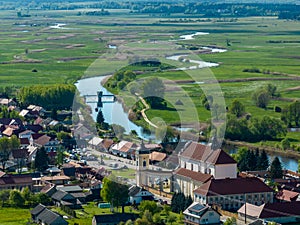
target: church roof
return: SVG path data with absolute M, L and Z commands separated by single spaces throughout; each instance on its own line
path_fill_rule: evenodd
M 189 179 L 198 181 L 202 183 L 204 183 L 211 179 L 212 177 L 212 175 L 208 174 L 206 174 L 199 172 L 192 171 L 184 168 L 179 168 L 173 173 L 176 175 L 178 175 Z
M 188 158 L 197 161 L 201 161 L 216 165 L 219 164 L 235 164 L 236 162 L 233 158 L 224 151 L 222 149 L 212 150 L 210 146 L 202 144 L 195 142 L 190 142 L 185 145 L 181 154 L 182 157 Z
M 273 190 L 262 181 L 260 179 L 253 177 L 248 177 L 246 178 L 234 178 L 216 179 L 212 179 L 202 185 L 198 188 L 194 190 L 194 192 L 203 196 L 209 196 L 230 195 L 252 193 L 273 192 Z

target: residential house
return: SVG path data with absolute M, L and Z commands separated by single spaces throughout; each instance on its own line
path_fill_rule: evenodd
M 25 139 L 25 138 L 29 140 L 32 134 L 36 133 L 30 130 L 27 129 L 23 131 L 18 134 L 19 139 Z
M 34 146 L 39 148 L 44 147 L 47 152 L 50 152 L 52 150 L 57 150 L 59 144 L 58 140 L 51 137 L 45 134 L 41 133 L 34 133 L 36 134 L 32 134 L 30 140 L 30 144 Z
M 62 167 L 63 174 L 70 177 L 75 177 L 75 174 L 76 170 L 74 165 L 67 163 L 65 164 L 63 164 Z
M 140 204 L 141 201 L 146 200 L 152 200 L 154 199 L 154 195 L 148 191 L 143 188 L 136 186 L 131 186 L 129 189 L 129 194 L 128 192 L 129 198 L 129 202 L 132 204 L 137 205 L 135 204 Z
M 109 149 L 112 145 L 114 143 L 113 140 L 109 139 L 103 139 L 99 137 L 93 137 L 88 143 L 88 147 L 92 148 L 93 149 L 101 151 L 108 152 Z
M 49 183 L 47 185 L 43 187 L 40 191 L 41 193 L 45 193 L 46 194 L 50 197 L 57 191 L 56 186 L 55 184 Z
M 57 186 L 57 190 L 60 190 L 66 192 L 70 194 L 75 198 L 79 200 L 81 203 L 85 203 L 86 201 L 86 196 L 84 192 L 83 194 L 83 190 L 80 186 L 76 185 L 71 185 L 69 186 Z
M 48 182 L 58 185 L 62 185 L 66 184 L 70 181 L 70 177 L 63 175 L 58 176 L 60 175 L 56 176 L 45 176 L 41 178 L 42 183 L 50 183 Z
M 194 201 L 199 202 L 202 204 L 217 205 L 222 207 L 222 209 L 229 210 L 237 210 L 246 202 L 257 205 L 260 205 L 264 203 L 273 203 L 273 190 L 261 180 L 257 178 L 253 177 L 247 177 L 245 178 L 240 178 L 212 179 L 208 181 L 202 185 L 198 188 L 194 190 Z
M 62 216 L 46 208 L 46 206 L 45 206 L 41 204 L 38 205 L 30 211 L 31 213 L 32 220 L 37 223 L 45 225 L 68 225 L 68 221 L 64 220 Z
M 131 157 L 131 153 L 135 150 L 136 150 L 137 146 L 135 143 L 126 141 L 120 141 L 120 142 L 113 145 L 112 146 L 110 150 L 111 151 L 113 155 L 118 155 L 122 157 L 127 158 Z
M 15 101 L 13 99 L 5 98 L 0 98 L 0 105 L 3 106 L 8 106 L 6 107 L 12 106 L 16 106 L 17 105 Z
M 73 209 L 78 209 L 83 207 L 81 205 L 82 203 L 70 193 L 61 190 L 57 190 L 51 197 L 51 200 L 52 198 L 54 204 L 59 207 L 63 205 L 66 206 L 67 206 Z
M 9 189 L 17 189 L 21 190 L 26 187 L 28 187 L 31 191 L 33 184 L 32 175 L 16 175 L 1 173 L 0 182 L 0 190 Z
M 12 152 L 12 157 L 17 166 L 19 171 L 21 171 L 21 168 L 26 166 L 29 154 L 28 150 L 26 149 L 13 149 Z
M 240 219 L 244 219 L 246 214 L 246 218 L 249 222 L 257 220 L 257 219 L 261 219 L 265 221 L 274 222 L 282 224 L 289 223 L 299 223 L 300 221 L 300 201 L 295 201 L 297 202 L 285 202 L 269 203 L 263 204 L 259 206 L 253 204 L 247 203 L 242 206 L 238 211 L 238 215 Z
M 184 216 L 184 224 L 187 225 L 191 225 L 210 224 L 220 224 L 220 214 L 209 206 L 210 205 L 203 205 L 197 202 L 194 202 L 183 212 Z
M 25 138 L 19 138 L 20 142 L 20 148 L 27 149 L 28 149 L 28 148 L 30 144 L 29 139 Z
M 118 213 L 114 213 L 116 214 L 111 214 L 95 215 L 92 220 L 92 225 L 117 225 L 121 222 L 125 222 L 129 220 L 135 221 L 138 217 L 138 215 L 137 214 L 129 213 L 123 213 L 125 214 Z
M 235 178 L 237 177 L 237 164 L 235 160 L 229 155 L 221 149 L 212 149 L 210 145 L 205 145 L 195 142 L 187 142 L 182 149 L 178 155 L 179 161 L 179 168 L 174 171 L 173 178 L 173 190 L 176 192 L 183 192 L 186 196 L 190 195 L 193 196 L 193 190 L 197 188 L 202 184 L 213 177 L 214 179 Z

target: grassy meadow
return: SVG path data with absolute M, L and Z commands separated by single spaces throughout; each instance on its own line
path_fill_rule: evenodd
M 165 59 L 166 56 L 177 54 L 189 54 L 191 58 L 220 64 L 219 66 L 208 69 L 184 71 L 162 70 L 149 71 L 137 76 L 138 79 L 153 76 L 157 76 L 177 83 L 170 84 L 165 96 L 168 101 L 168 108 L 175 108 L 174 104 L 178 99 L 189 102 L 181 106 L 176 106 L 177 111 L 173 110 L 149 110 L 145 112 L 150 119 L 160 116 L 167 124 L 175 124 L 180 122 L 192 124 L 198 121 L 205 122 L 210 119 L 210 113 L 201 104 L 200 99 L 201 89 L 208 93 L 211 88 L 210 84 L 198 84 L 181 81 L 203 81 L 214 78 L 218 80 L 220 89 L 225 98 L 226 105 L 230 105 L 234 98 L 240 100 L 246 107 L 246 111 L 254 117 L 260 117 L 268 115 L 280 118 L 280 113 L 274 113 L 274 106 L 286 107 L 290 102 L 282 100 L 271 100 L 266 110 L 256 107 L 251 99 L 251 95 L 256 88 L 270 83 L 275 84 L 282 98 L 299 99 L 300 93 L 299 70 L 300 72 L 299 54 L 300 50 L 299 39 L 300 22 L 280 20 L 274 17 L 258 17 L 240 18 L 232 22 L 213 19 L 208 22 L 195 22 L 185 23 L 159 22 L 168 18 L 154 18 L 147 15 L 131 14 L 126 10 L 109 10 L 111 14 L 107 16 L 95 16 L 77 15 L 84 10 L 59 11 L 51 10 L 30 10 L 30 18 L 17 18 L 16 11 L 0 11 L 0 38 L 1 42 L 0 51 L 0 86 L 14 86 L 18 87 L 35 84 L 72 83 L 85 76 L 95 76 L 111 74 L 124 67 L 140 70 L 146 69 L 128 66 L 130 58 L 136 55 L 146 58 L 153 57 L 159 58 L 162 62 L 180 68 L 194 63 L 173 61 Z M 200 48 L 203 46 L 215 46 L 225 48 L 229 51 L 221 53 L 204 54 L 196 50 L 187 50 L 187 46 Z M 179 35 L 190 34 L 195 32 L 206 32 L 210 34 L 196 36 L 191 40 L 180 40 Z M 242 70 L 258 68 L 262 73 L 249 73 Z M 300 133 L 289 134 L 296 142 L 300 141 Z M 124 96 L 125 104 L 131 104 L 132 98 Z M 108 44 L 117 45 L 118 49 L 109 49 Z M 67 24 L 58 28 L 52 28 L 57 23 Z M 171 15 L 178 19 L 187 15 Z

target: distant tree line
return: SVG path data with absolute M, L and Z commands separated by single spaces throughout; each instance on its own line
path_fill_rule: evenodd
M 43 107 L 48 110 L 57 109 L 70 109 L 72 106 L 76 88 L 74 85 L 68 84 L 57 84 L 53 85 L 39 85 L 21 88 L 18 94 L 18 98 L 20 102 L 24 107 L 30 104 L 35 104 Z

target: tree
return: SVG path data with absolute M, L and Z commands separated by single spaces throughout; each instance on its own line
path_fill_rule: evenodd
M 102 110 L 99 110 L 96 118 L 96 122 L 100 125 L 105 121 L 104 118 Z
M 36 203 L 40 203 L 44 205 L 49 205 L 51 203 L 51 199 L 47 194 L 43 193 L 39 192 L 41 193 L 38 193 L 34 195 L 35 201 Z
M 158 225 L 162 223 L 162 219 L 160 215 L 160 213 L 155 213 L 152 218 L 153 222 L 153 223 Z
M 44 147 L 41 148 L 37 150 L 35 159 L 34 164 L 35 169 L 42 172 L 43 171 L 47 169 L 48 167 L 48 161 L 49 161 L 47 153 Z
M 174 214 L 170 214 L 167 219 L 168 222 L 172 225 L 177 219 L 177 218 Z
M 162 108 L 164 100 L 164 95 L 165 87 L 161 79 L 160 79 L 156 77 L 151 77 L 153 78 L 146 79 L 143 84 L 142 88 L 143 92 L 142 94 L 145 99 L 150 105 L 153 108 Z
M 281 119 L 286 123 L 289 127 L 294 126 L 298 127 L 300 122 L 300 102 L 298 101 L 296 101 L 292 103 L 286 108 L 282 111 Z
M 237 223 L 236 224 L 236 219 L 233 217 L 229 218 L 228 217 L 224 223 L 224 225 L 236 225 Z
M 190 195 L 186 197 L 185 200 L 185 205 L 183 210 L 182 211 L 189 207 L 193 202 L 193 201 Z
M 230 107 L 229 108 L 229 112 L 233 114 L 237 117 L 242 117 L 240 116 L 244 115 L 245 111 L 245 106 L 239 101 L 235 99 L 232 103 Z
M 21 191 L 15 190 L 11 190 L 9 198 L 10 204 L 15 207 L 23 207 L 25 202 L 25 201 L 20 192 Z
M 269 85 L 268 83 L 266 87 L 265 87 L 270 96 L 275 97 L 279 95 L 277 92 L 276 94 L 277 88 L 275 85 L 269 83 Z
M 298 160 L 298 173 L 300 173 L 300 160 Z
M 103 180 L 103 187 L 101 191 L 101 197 L 102 197 L 104 201 L 111 203 L 113 206 L 119 208 L 117 207 L 122 206 L 122 210 L 124 213 L 124 207 L 123 207 L 128 200 L 128 187 L 125 185 L 117 181 L 116 177 L 112 175 L 108 177 L 105 177 Z
M 254 92 L 252 96 L 253 101 L 255 102 L 256 106 L 262 108 L 266 108 L 270 100 L 270 95 L 268 91 L 264 89 L 260 88 Z
M 10 192 L 10 190 L 1 190 L 0 193 L 0 198 L 2 202 L 2 207 L 3 207 L 5 203 L 9 200 Z
M 164 214 L 167 216 L 170 214 L 171 208 L 169 205 L 165 204 L 163 207 Z
M 20 144 L 20 142 L 18 138 L 14 135 L 10 138 L 4 137 L 0 138 L 0 163 L 1 161 L 3 172 L 5 169 L 6 163 L 9 159 L 9 156 L 12 150 L 19 148 Z
M 159 212 L 160 211 L 159 207 L 158 207 L 156 202 L 147 200 L 143 201 L 142 201 L 139 206 L 138 209 L 143 213 L 147 210 L 154 215 L 154 214 Z
M 286 150 L 290 148 L 290 142 L 288 138 L 284 138 L 281 142 L 281 144 L 282 150 Z
M 269 161 L 266 153 L 265 150 L 263 150 L 259 157 L 257 161 L 257 170 L 266 170 L 269 166 Z
M 58 114 L 57 115 L 57 111 L 54 107 L 51 111 L 51 117 L 53 120 L 57 120 Z
M 270 176 L 272 179 L 281 178 L 282 178 L 283 174 L 282 167 L 281 163 L 278 157 L 276 156 L 272 162 L 271 164 L 270 171 Z

